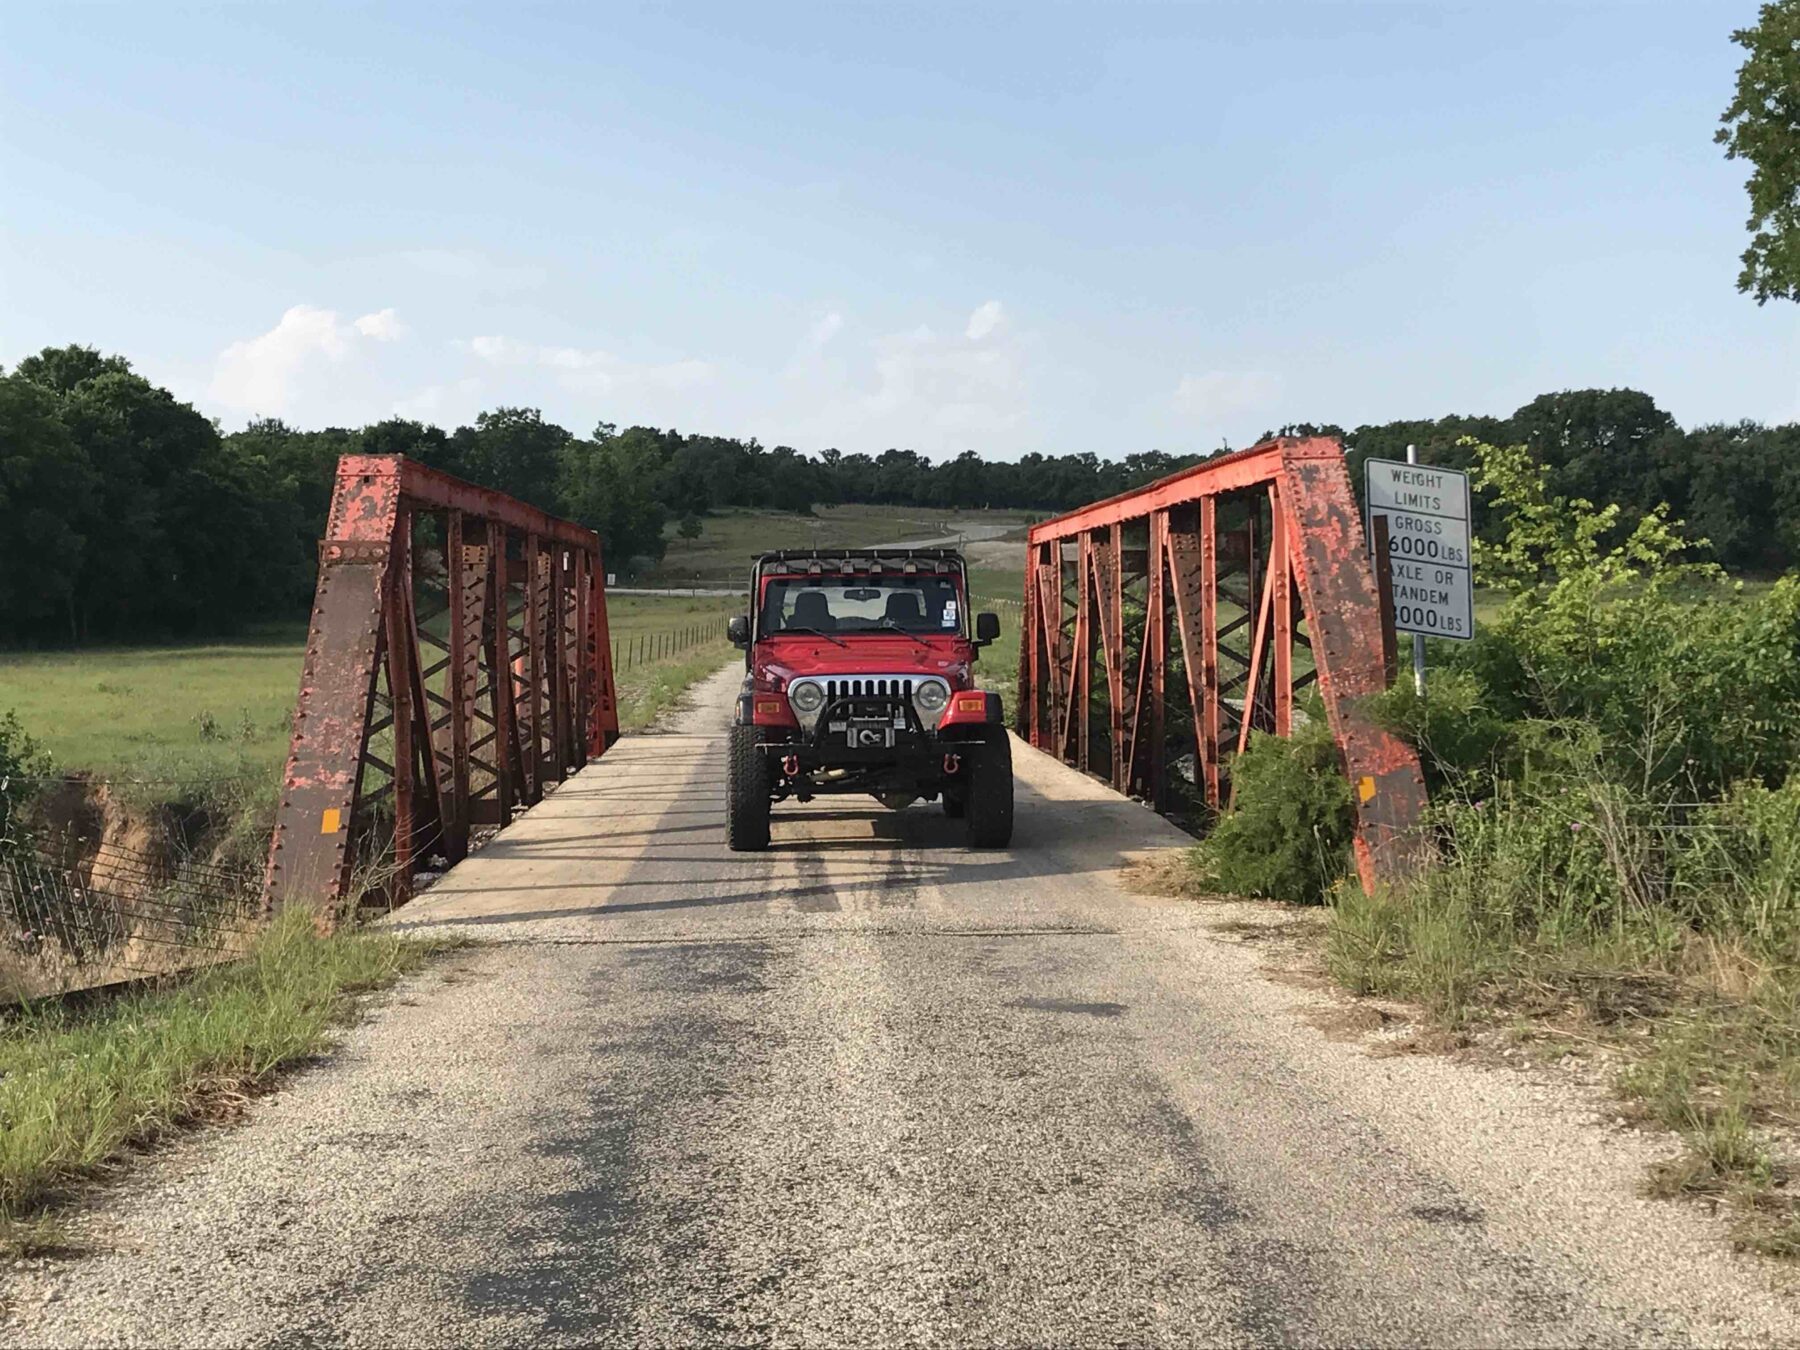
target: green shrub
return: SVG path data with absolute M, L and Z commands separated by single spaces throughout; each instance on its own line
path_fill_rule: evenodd
M 1196 850 L 1196 866 L 1227 893 L 1318 904 L 1348 869 L 1354 810 L 1351 790 L 1339 763 L 1335 742 L 1321 712 L 1315 708 L 1289 739 L 1258 733 L 1232 765 L 1234 805 Z
M 1401 737 L 1418 750 L 1430 793 L 1435 799 L 1447 792 L 1464 796 L 1485 795 L 1496 780 L 1516 773 L 1520 756 L 1519 728 L 1490 708 L 1483 684 L 1471 670 L 1451 669 L 1432 674 L 1428 695 L 1420 696 L 1410 681 L 1401 681 L 1364 703 L 1370 718 Z
M 50 774 L 50 759 L 25 732 L 14 713 L 0 714 L 0 848 L 13 838 L 17 812 L 37 791 L 41 784 L 36 781 Z
M 1800 578 L 1788 577 L 1759 592 L 1726 580 L 1716 568 L 1683 560 L 1705 540 L 1688 541 L 1664 508 L 1643 516 L 1614 548 L 1602 544 L 1619 533 L 1619 509 L 1550 495 L 1543 470 L 1524 449 L 1475 445 L 1479 485 L 1510 510 L 1508 536 L 1498 544 L 1477 543 L 1478 579 L 1510 595 L 1498 615 L 1450 659 L 1478 681 L 1481 706 L 1504 721 L 1577 725 L 1592 735 L 1608 776 L 1646 789 L 1677 785 L 1688 801 L 1718 795 L 1748 778 L 1778 785 L 1800 761 Z

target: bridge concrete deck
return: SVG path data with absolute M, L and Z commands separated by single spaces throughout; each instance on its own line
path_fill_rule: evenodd
M 1639 1198 L 1644 1163 L 1666 1145 L 1594 1122 L 1602 1099 L 1521 1074 L 1422 1056 L 1389 1056 L 1320 1028 L 1343 1001 L 1315 983 L 1264 970 L 1267 914 L 1132 894 L 1117 875 L 1126 857 L 1186 841 L 1157 817 L 1032 751 L 1018 751 L 1018 833 L 1010 851 L 975 854 L 934 807 L 890 813 L 857 799 L 779 810 L 770 853 L 734 856 L 723 846 L 723 738 L 734 674 L 707 683 L 677 733 L 628 738 L 393 919 L 400 929 L 463 933 L 482 943 L 411 982 L 350 1034 L 340 1055 L 256 1107 L 247 1126 L 193 1139 L 105 1198 L 80 1228 L 93 1253 L 22 1281 L 4 1344 L 1112 1344 L 1599 1345 L 1775 1343 L 1800 1336 L 1793 1305 L 1695 1209 Z

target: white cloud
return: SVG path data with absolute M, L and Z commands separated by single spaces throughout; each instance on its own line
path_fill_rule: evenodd
M 290 412 L 307 371 L 320 363 L 341 363 L 363 340 L 395 341 L 406 332 L 392 308 L 368 314 L 350 323 L 341 322 L 336 311 L 298 304 L 287 310 L 273 329 L 258 336 L 231 344 L 218 356 L 208 394 L 214 401 L 233 409 L 262 416 Z
M 1012 450 L 1029 423 L 1028 357 L 1032 339 L 1012 332 L 999 302 L 989 300 L 944 330 L 925 324 L 883 334 L 858 332 L 841 312 L 832 311 L 813 321 L 797 343 L 795 356 L 783 373 L 780 409 L 765 421 L 766 436 L 799 445 L 866 449 L 900 445 L 933 455 L 954 454 L 968 447 L 994 452 Z
M 1215 370 L 1183 377 L 1172 397 L 1173 406 L 1178 413 L 1195 420 L 1208 421 L 1227 417 L 1264 404 L 1274 396 L 1279 386 L 1278 378 L 1270 373 L 1258 371 L 1235 372 Z
M 395 309 L 390 307 L 358 318 L 353 324 L 357 332 L 380 341 L 395 341 L 407 335 L 408 331 L 398 318 Z
M 863 401 L 867 409 L 886 418 L 905 418 L 921 428 L 932 427 L 944 432 L 968 434 L 1006 430 L 1018 425 L 1025 413 L 1023 380 L 1017 353 L 997 343 L 975 346 L 972 339 L 939 338 L 926 326 L 908 332 L 874 340 L 876 390 Z
M 969 319 L 965 331 L 966 338 L 971 341 L 981 341 L 988 338 L 998 330 L 1004 321 L 1005 316 L 1002 304 L 997 300 L 989 300 L 974 310 Z
M 715 370 L 707 361 L 689 360 L 660 363 L 634 363 L 602 350 L 530 344 L 504 335 L 483 335 L 456 344 L 489 365 L 517 368 L 540 368 L 552 371 L 562 387 L 574 392 L 605 395 L 639 391 L 670 392 L 690 389 L 710 382 Z

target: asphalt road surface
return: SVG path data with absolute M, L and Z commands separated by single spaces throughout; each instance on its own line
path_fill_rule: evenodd
M 1421 1056 L 1376 1056 L 1367 1042 L 1323 1031 L 1338 996 L 1264 972 L 1266 946 L 1232 937 L 1213 907 L 1131 894 L 1116 879 L 1123 857 L 1183 841 L 1156 817 L 1035 753 L 1019 750 L 1019 828 L 1011 851 L 975 854 L 934 807 L 890 813 L 858 799 L 779 811 L 769 854 L 733 856 L 722 839 L 724 729 L 734 675 L 707 683 L 678 733 L 628 738 L 398 917 L 486 941 L 412 980 L 347 1036 L 342 1053 L 257 1105 L 245 1125 L 194 1137 L 100 1195 L 75 1229 L 91 1254 L 13 1273 L 0 1342 L 19 1345 L 914 1344 L 1766 1345 L 1800 1340 L 1800 1321 L 1771 1267 L 1731 1255 L 1716 1219 L 1638 1194 L 1645 1160 L 1669 1146 L 1595 1121 L 1596 1097 L 1519 1073 Z

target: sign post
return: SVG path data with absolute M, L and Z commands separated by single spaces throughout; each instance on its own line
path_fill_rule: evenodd
M 1469 480 L 1465 472 L 1417 464 L 1416 448 L 1409 445 L 1407 462 L 1372 459 L 1365 462 L 1366 484 L 1367 538 L 1375 540 L 1378 520 L 1387 539 L 1394 630 L 1413 634 L 1414 687 L 1421 696 L 1424 692 L 1424 637 L 1429 636 L 1465 641 L 1473 639 Z

